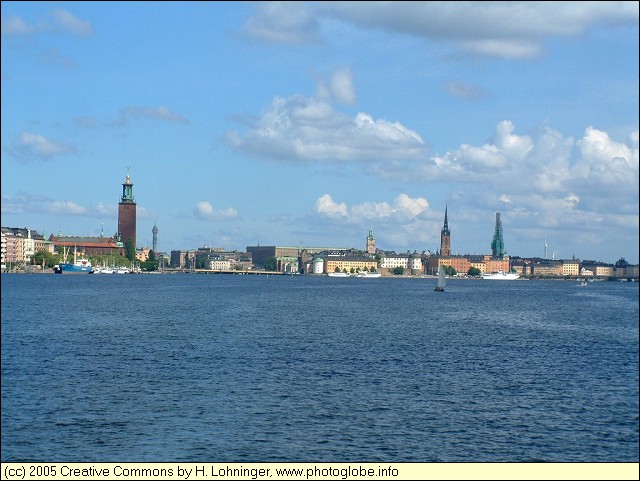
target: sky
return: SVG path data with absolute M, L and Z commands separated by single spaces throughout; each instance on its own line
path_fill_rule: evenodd
M 27 227 L 47 235 L 112 236 L 117 230 L 117 211 L 126 175 L 130 174 L 137 207 L 137 247 L 151 247 L 153 225 L 158 226 L 158 252 L 214 247 L 241 251 L 256 245 L 364 248 L 371 228 L 378 248 L 400 252 L 437 252 L 446 208 L 453 254 L 490 254 L 497 216 L 500 212 L 506 253 L 514 257 L 543 257 L 554 258 L 639 263 L 638 2 L 2 2 L 1 219 L 3 227 Z

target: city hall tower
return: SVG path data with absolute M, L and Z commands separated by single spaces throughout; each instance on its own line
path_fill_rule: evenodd
M 130 175 L 127 173 L 125 181 L 122 185 L 122 195 L 118 210 L 118 234 L 119 232 L 121 242 L 126 245 L 127 240 L 131 240 L 134 248 L 136 247 L 136 204 L 134 200 L 133 189 L 133 185 L 131 182 Z

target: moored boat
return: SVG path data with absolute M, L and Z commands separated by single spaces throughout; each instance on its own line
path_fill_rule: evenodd
M 506 273 L 502 271 L 499 271 L 494 273 L 486 273 L 482 274 L 482 279 L 497 280 L 516 280 L 521 276 L 517 273 Z
M 61 262 L 53 267 L 54 273 L 61 274 L 87 274 L 92 272 L 92 266 L 90 260 L 86 258 L 82 258 L 78 259 L 77 256 L 76 248 L 74 248 L 74 262 Z M 67 253 L 65 249 L 65 260 Z
M 330 277 L 350 277 L 350 274 L 349 274 L 345 272 L 333 272 L 326 274 Z
M 357 275 L 357 277 L 366 278 L 376 278 L 381 277 L 381 273 L 375 272 L 370 272 L 367 271 L 363 272 L 359 272 Z

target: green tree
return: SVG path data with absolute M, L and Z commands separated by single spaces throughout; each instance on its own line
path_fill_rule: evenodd
M 471 276 L 476 277 L 481 275 L 481 270 L 476 267 L 470 267 L 467 273 L 467 275 Z
M 128 260 L 132 263 L 135 261 L 136 257 L 136 250 L 132 240 L 131 239 L 127 239 L 125 243 L 125 250 L 126 254 L 125 255 Z
M 446 265 L 448 266 L 444 266 L 445 274 L 448 276 L 454 276 L 458 273 L 457 272 L 452 266 Z
M 149 251 L 148 260 L 150 262 L 154 262 L 156 261 L 156 257 L 154 251 L 152 250 Z
M 393 272 L 393 275 L 403 275 L 404 273 L 404 267 L 398 266 L 400 267 L 395 267 L 392 272 Z
M 38 265 L 42 265 L 44 259 L 44 264 L 45 268 L 50 268 L 58 262 L 58 256 L 56 256 L 47 251 L 41 250 L 37 251 L 31 259 L 32 264 Z
M 148 271 L 154 271 L 158 269 L 158 263 L 159 262 L 155 261 L 152 262 L 148 260 L 140 263 L 140 266 L 141 270 Z
M 276 271 L 277 269 L 277 258 L 275 257 L 269 257 L 265 262 L 264 264 L 265 270 L 270 271 Z

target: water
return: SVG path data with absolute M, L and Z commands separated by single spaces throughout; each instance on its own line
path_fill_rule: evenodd
M 101 462 L 567 462 L 638 462 L 638 283 L 596 282 L 587 287 L 569 281 L 513 281 L 449 280 L 444 293 L 434 292 L 435 279 L 346 279 L 308 276 L 162 275 L 96 276 L 2 275 L 2 461 Z

